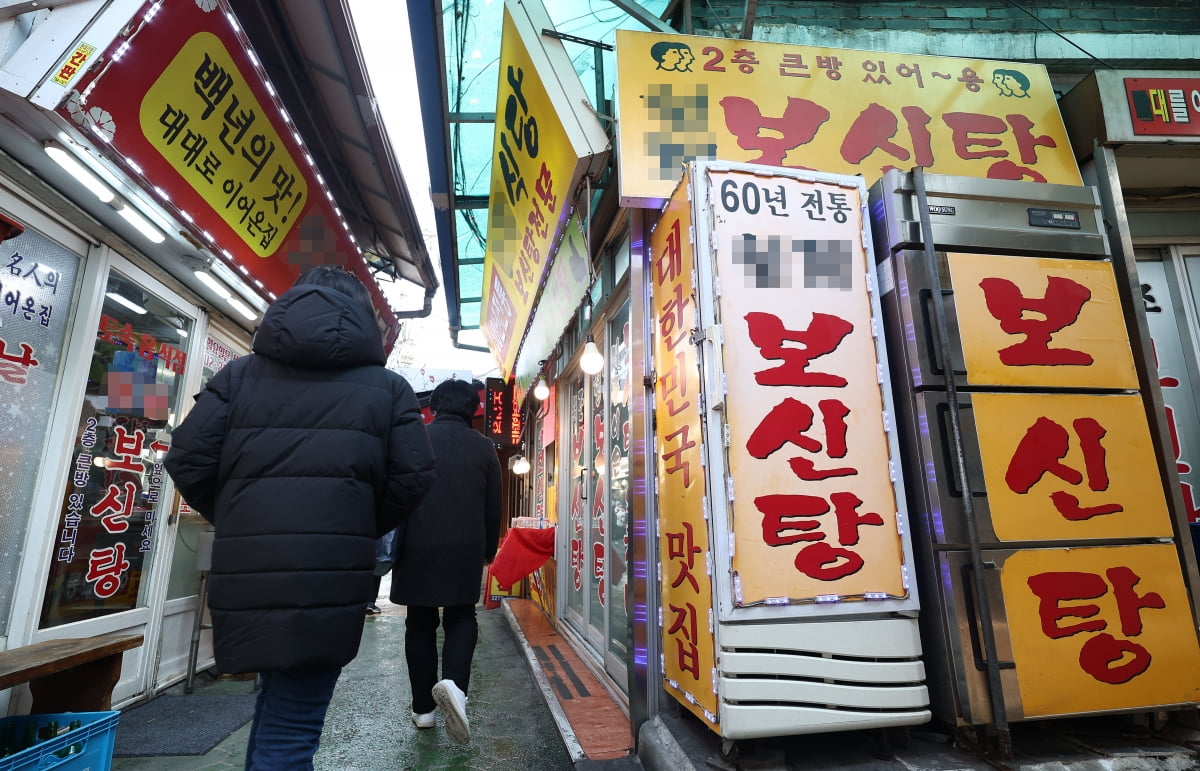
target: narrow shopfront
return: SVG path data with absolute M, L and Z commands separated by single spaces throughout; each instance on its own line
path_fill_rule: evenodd
M 753 574 L 755 558 L 778 559 L 761 516 L 731 513 L 746 505 L 745 472 L 723 473 L 716 453 L 738 441 L 729 415 L 764 408 L 749 399 L 726 403 L 745 368 L 698 363 L 706 355 L 736 359 L 731 327 L 704 315 L 723 293 L 720 280 L 706 297 L 693 273 L 663 285 L 656 266 L 669 239 L 655 235 L 685 162 L 695 157 L 865 177 L 869 185 L 890 171 L 922 168 L 939 175 L 1079 187 L 1106 171 L 1102 161 L 1087 162 L 1065 99 L 1061 113 L 1048 75 L 1041 65 L 832 49 L 618 30 L 616 34 L 616 113 L 612 175 L 578 174 L 585 150 L 557 168 L 519 141 L 522 128 L 534 124 L 545 148 L 550 128 L 581 121 L 574 100 L 529 99 L 531 84 L 551 79 L 538 65 L 555 62 L 557 42 L 543 37 L 544 59 L 534 58 L 501 77 L 496 137 L 493 188 L 482 324 L 505 375 L 514 379 L 528 417 L 524 448 L 534 461 L 523 517 L 558 528 L 556 558 L 531 577 L 528 591 L 627 705 L 634 732 L 673 699 L 727 738 L 841 730 L 838 726 L 907 725 L 930 720 L 921 645 L 912 622 L 905 661 L 898 661 L 889 711 L 840 701 L 828 713 L 771 693 L 774 680 L 795 678 L 794 689 L 834 680 L 789 659 L 737 673 L 737 624 L 721 625 L 745 613 L 739 580 Z M 1164 413 L 1186 427 L 1171 430 L 1188 518 L 1194 520 L 1193 467 L 1198 343 L 1190 266 L 1199 254 L 1195 232 L 1180 229 L 1194 207 L 1194 186 L 1161 180 L 1172 194 L 1143 207 L 1117 200 L 1109 221 L 1128 220 L 1164 395 L 1179 387 Z M 792 591 L 801 578 L 784 569 L 755 586 L 754 620 L 794 620 L 773 655 L 838 617 L 862 622 L 876 600 L 908 603 L 895 618 L 918 618 L 915 571 L 937 572 L 906 553 L 896 557 L 906 581 L 886 592 Z M 785 195 L 765 171 L 754 209 L 805 223 L 837 216 L 810 196 Z M 1196 563 L 1181 547 L 1178 566 L 1169 568 L 1171 623 L 1182 629 L 1195 614 Z M 996 673 L 993 701 L 975 712 L 938 700 L 939 718 L 964 723 L 997 722 L 1008 739 L 1003 704 L 1021 690 Z M 931 688 L 947 689 L 946 667 L 978 667 L 986 659 L 926 642 Z M 1157 684 L 1110 708 L 1185 704 L 1195 693 Z M 896 499 L 898 530 L 942 527 L 940 509 L 921 520 L 914 502 Z M 800 317 L 766 358 L 787 359 L 812 334 Z M 670 423 L 671 410 L 690 399 L 702 403 L 707 430 Z M 779 255 L 747 246 L 736 262 L 772 271 Z M 1140 457 L 1149 478 L 1174 479 L 1156 448 Z M 515 168 L 542 170 L 520 208 Z M 860 673 L 847 678 L 856 699 L 880 678 Z M 888 473 L 924 476 L 917 459 L 908 456 Z M 1140 539 L 1181 535 L 1164 514 L 1165 529 L 1132 533 Z M 538 208 L 549 189 L 577 208 Z M 691 457 L 700 492 L 682 482 L 686 450 Z M 595 342 L 605 361 L 589 374 L 584 352 Z M 1013 720 L 1035 715 L 1033 686 L 1025 679 L 1029 712 L 1012 711 Z M 702 648 L 723 632 L 730 642 L 705 659 Z M 1171 145 L 1155 154 L 1190 159 L 1191 147 Z M 676 241 L 692 245 L 717 236 L 688 230 Z M 1194 643 L 1179 642 L 1179 662 L 1195 660 Z M 708 577 L 697 579 L 695 598 L 679 591 L 688 575 Z M 825 264 L 818 282 L 844 280 Z M 511 61 L 515 45 L 505 36 L 502 61 Z M 1148 408 L 1145 418 L 1152 433 L 1162 425 Z M 963 578 L 954 603 L 975 588 Z M 1041 544 L 1025 535 L 1014 550 Z M 805 449 L 805 427 L 790 442 Z M 1054 226 L 1030 216 L 1028 228 Z M 898 416 L 885 407 L 885 422 L 893 427 Z M 826 432 L 838 422 L 823 414 Z M 1147 405 L 1156 397 L 1142 384 Z
M 141 633 L 147 642 L 126 654 L 113 702 L 127 701 L 186 670 L 193 623 L 199 604 L 195 553 L 206 524 L 178 504 L 161 464 L 172 426 L 199 385 L 200 369 L 187 364 L 202 360 L 205 345 L 247 350 L 249 334 L 228 323 L 223 333 L 183 285 L 168 279 L 133 246 L 119 250 L 101 242 L 106 233 L 82 233 L 48 213 L 52 206 L 13 186 L 6 188 L 5 213 L 26 224 L 24 234 L 4 243 L 7 294 L 38 313 L 14 313 L 23 325 L 5 324 L 5 345 L 29 350 L 25 374 L 5 379 L 18 387 L 7 417 L 18 422 L 10 436 L 27 443 L 29 457 L 5 498 L 24 500 L 23 510 L 50 514 L 27 518 L 24 533 L 11 533 L 13 553 L 24 558 L 5 560 L 11 594 L 8 643 L 126 632 Z M 197 654 L 202 665 L 212 664 L 207 644 Z
M 1114 228 L 1113 248 L 1135 260 L 1149 335 L 1155 354 L 1162 400 L 1160 407 L 1169 430 L 1181 495 L 1195 544 L 1200 548 L 1200 383 L 1200 233 L 1196 223 L 1200 207 L 1200 73 L 1184 71 L 1098 70 L 1074 87 L 1061 101 L 1063 116 L 1086 182 L 1097 187 Z
M 378 159 L 368 148 L 387 144 L 375 115 L 369 125 L 357 111 L 323 118 L 310 92 L 290 110 L 261 63 L 276 51 L 256 52 L 227 2 L 130 2 L 66 4 L 61 10 L 0 12 L 0 31 L 12 41 L 0 72 L 0 214 L 19 234 L 0 243 L 0 384 L 3 393 L 0 500 L 0 649 L 50 640 L 115 633 L 141 634 L 144 644 L 126 652 L 111 703 L 119 708 L 213 664 L 210 634 L 202 625 L 202 585 L 211 527 L 179 497 L 161 465 L 176 426 L 202 385 L 230 360 L 248 352 L 253 331 L 271 299 L 288 288 L 304 266 L 333 261 L 357 273 L 372 292 L 389 348 L 404 315 L 390 306 L 379 284 L 402 275 L 432 291 L 437 284 L 422 243 L 405 241 L 416 230 L 402 180 L 390 154 Z M 314 155 L 325 158 L 331 147 L 305 144 L 322 120 L 339 120 L 349 146 L 362 153 L 359 182 L 379 191 L 379 210 L 355 207 L 355 231 L 338 201 L 348 191 L 323 178 Z M 336 49 L 335 27 L 353 35 L 351 20 L 319 12 L 329 40 L 307 43 Z M 28 710 L 28 692 L 22 686 L 0 693 L 0 712 Z M 315 22 L 316 5 L 289 4 L 297 25 Z M 360 244 L 362 229 L 379 234 L 384 216 L 389 234 Z M 321 97 L 346 94 L 346 83 L 331 83 Z M 358 60 L 355 74 L 341 73 L 369 91 Z

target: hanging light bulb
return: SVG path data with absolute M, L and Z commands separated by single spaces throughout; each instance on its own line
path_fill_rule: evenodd
M 600 372 L 603 368 L 605 363 L 604 358 L 597 346 L 592 335 L 589 333 L 580 361 L 580 366 L 584 373 L 594 375 Z
M 512 468 L 512 472 L 517 475 L 523 475 L 529 472 L 531 466 L 526 456 L 520 455 L 514 461 Z
M 550 396 L 550 390 L 545 378 L 539 380 L 533 391 L 533 396 L 540 401 L 544 401 Z

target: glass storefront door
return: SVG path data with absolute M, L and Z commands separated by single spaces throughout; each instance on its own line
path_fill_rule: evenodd
M 116 255 L 99 278 L 100 309 L 78 320 L 95 319 L 89 362 L 76 368 L 84 382 L 63 382 L 64 389 L 82 389 L 72 444 L 65 448 L 69 470 L 58 493 L 57 524 L 41 595 L 37 638 L 44 639 L 118 632 L 143 634 L 144 645 L 128 653 L 113 698 L 115 704 L 140 694 L 152 685 L 176 530 L 170 481 L 161 465 L 188 392 L 184 380 L 188 362 L 189 339 L 195 334 L 199 312 L 165 286 Z M 77 328 L 76 341 L 85 337 Z
M 571 629 L 588 644 L 589 651 L 620 688 L 625 689 L 630 633 L 628 619 L 628 562 L 630 490 L 628 467 L 630 415 L 629 358 L 629 303 L 627 299 L 604 325 L 604 340 L 596 341 L 606 353 L 606 366 L 598 375 L 586 375 L 576 369 L 562 379 L 565 458 L 559 475 L 565 488 L 559 521 L 567 527 L 564 592 L 563 617 Z
M 47 580 L 41 615 L 42 629 L 147 606 L 147 593 L 154 564 L 155 531 L 166 508 L 161 493 L 165 475 L 161 462 L 167 446 L 163 441 L 179 405 L 186 356 L 184 341 L 193 321 L 115 269 L 109 275 L 72 456 L 72 474 L 62 498 L 58 543 Z

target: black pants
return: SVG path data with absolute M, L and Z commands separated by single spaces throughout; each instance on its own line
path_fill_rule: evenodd
M 405 650 L 410 682 L 413 694 L 412 710 L 419 714 L 431 713 L 436 707 L 431 691 L 439 679 L 452 679 L 464 693 L 468 692 L 471 663 L 478 636 L 475 604 L 444 607 L 440 620 L 438 607 L 408 606 L 405 635 Z M 441 678 L 438 677 L 437 631 L 440 622 L 443 626 L 444 634 L 441 658 Z

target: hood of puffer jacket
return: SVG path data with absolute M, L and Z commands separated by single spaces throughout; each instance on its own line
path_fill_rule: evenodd
M 344 369 L 371 364 L 384 365 L 386 361 L 381 334 L 372 313 L 351 297 L 328 287 L 312 285 L 301 285 L 290 289 L 276 299 L 267 310 L 251 345 L 254 352 L 291 365 L 312 369 Z

